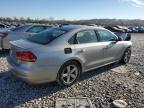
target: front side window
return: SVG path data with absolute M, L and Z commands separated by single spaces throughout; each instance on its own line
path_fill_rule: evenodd
M 47 44 L 51 41 L 60 36 L 66 33 L 66 31 L 57 29 L 50 29 L 46 31 L 44 31 L 42 32 L 32 36 L 29 36 L 27 39 L 30 41 L 41 44 Z
M 76 39 L 78 44 L 91 43 L 97 42 L 98 40 L 96 34 L 94 30 L 87 30 L 79 32 L 76 34 Z
M 115 35 L 108 31 L 104 30 L 98 30 L 98 33 L 100 37 L 100 41 L 104 42 L 107 41 L 116 41 L 117 39 L 117 37 Z

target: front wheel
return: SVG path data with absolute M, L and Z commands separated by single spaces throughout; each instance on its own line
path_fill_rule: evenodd
M 69 86 L 75 83 L 78 78 L 79 78 L 80 72 L 80 66 L 78 65 L 79 64 L 73 61 L 71 61 L 66 63 L 61 67 L 61 68 L 58 73 L 57 77 L 57 81 L 60 85 L 65 86 Z
M 121 58 L 121 63 L 124 63 L 125 64 L 129 62 L 131 57 L 131 47 L 130 47 L 128 48 L 127 48 L 123 55 L 122 60 Z

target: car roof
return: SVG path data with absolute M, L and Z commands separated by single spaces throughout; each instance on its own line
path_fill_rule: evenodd
M 43 26 L 50 27 L 51 25 L 38 24 L 25 24 L 27 25 L 22 25 L 25 26 L 31 27 L 36 26 Z
M 58 27 L 55 28 L 63 30 L 68 31 L 79 29 L 105 29 L 102 27 L 93 26 L 81 25 L 63 25 L 65 26 L 62 25 Z

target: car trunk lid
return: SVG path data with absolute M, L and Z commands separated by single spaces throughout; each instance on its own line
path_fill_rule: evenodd
M 30 51 L 35 48 L 42 46 L 41 45 L 31 42 L 27 40 L 19 40 L 15 41 L 12 41 L 10 42 L 11 46 L 11 50 L 10 55 L 13 60 L 17 63 L 20 63 L 22 61 L 20 60 L 19 60 L 16 54 L 18 52 Z
M 12 41 L 10 42 L 11 46 L 12 47 L 13 47 L 20 50 L 25 50 L 30 49 L 41 46 L 41 45 L 38 44 L 27 40 L 18 40 L 16 41 Z

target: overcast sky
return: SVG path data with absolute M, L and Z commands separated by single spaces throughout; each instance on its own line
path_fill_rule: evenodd
M 23 17 L 42 18 L 48 18 L 52 17 L 56 19 L 63 19 L 72 20 L 87 19 L 104 18 L 108 18 L 127 19 L 144 19 L 144 0 L 0 0 L 0 17 L 15 17 L 13 16 L 19 17 Z

